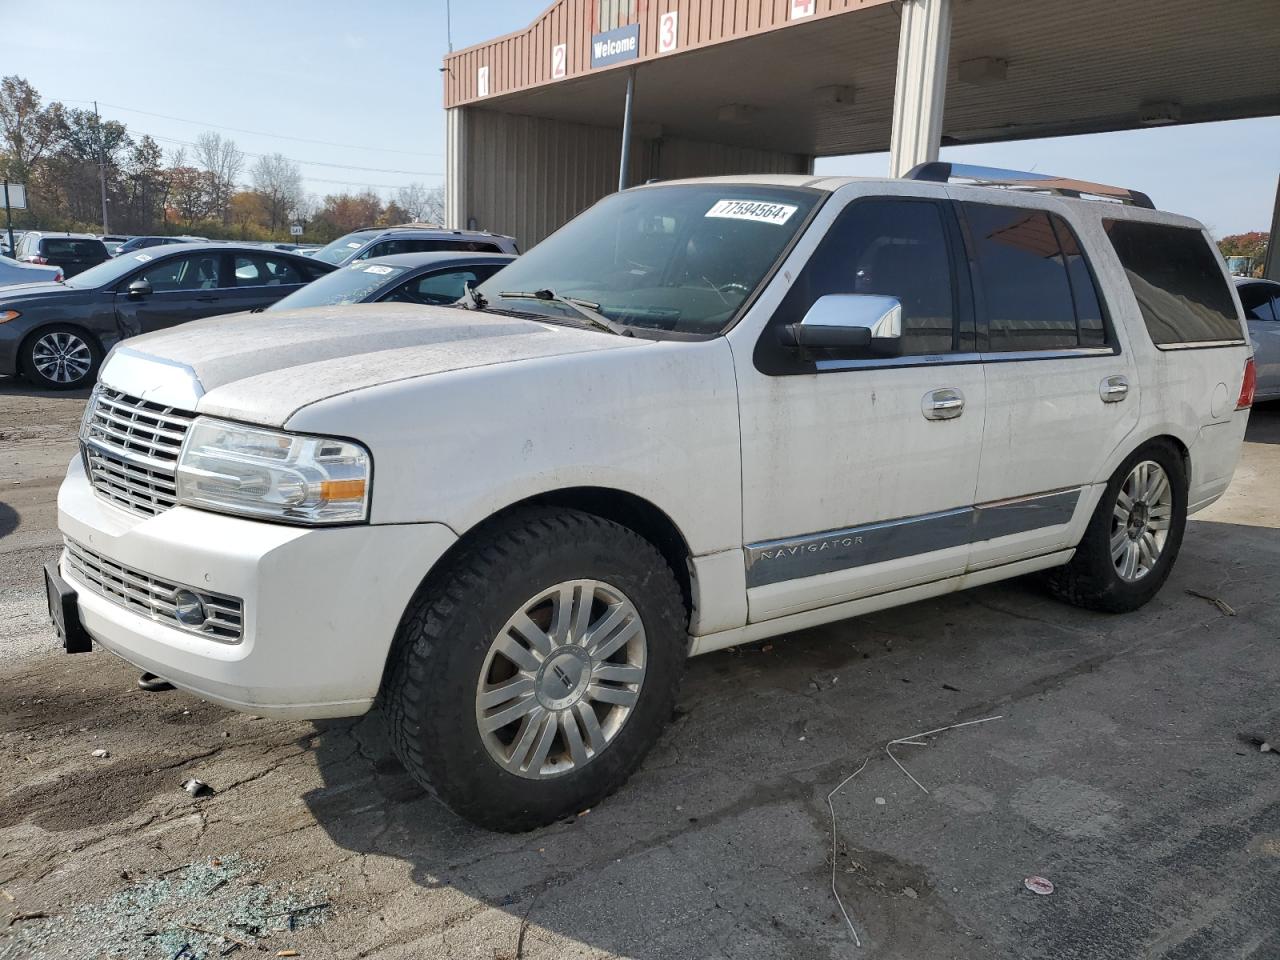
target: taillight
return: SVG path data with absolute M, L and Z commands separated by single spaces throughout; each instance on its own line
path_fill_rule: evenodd
M 1250 357 L 1246 363 L 1240 392 L 1236 407 L 1237 411 L 1252 407 L 1256 386 L 1256 368 L 1254 358 Z
M 64 281 L 65 277 L 63 271 L 59 269 L 54 278 L 54 282 L 61 283 Z
M 31 263 L 42 265 L 46 265 L 48 262 L 47 258 L 37 255 L 32 255 L 24 259 Z

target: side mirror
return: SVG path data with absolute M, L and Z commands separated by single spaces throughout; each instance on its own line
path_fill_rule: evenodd
M 151 285 L 147 280 L 141 279 L 137 279 L 130 283 L 127 289 L 128 298 L 134 300 L 140 299 L 153 293 L 153 289 Z
M 900 301 L 895 297 L 864 294 L 831 294 L 818 297 L 801 321 L 781 328 L 783 343 L 803 349 L 830 349 L 856 353 L 869 353 L 885 356 L 897 355 L 900 348 L 902 313 Z

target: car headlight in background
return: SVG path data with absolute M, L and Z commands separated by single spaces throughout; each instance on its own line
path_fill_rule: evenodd
M 18 311 L 14 310 L 4 310 L 0 312 L 0 323 L 7 322 L 19 318 L 22 314 Z
M 304 524 L 352 523 L 367 520 L 372 461 L 367 450 L 352 441 L 287 433 L 201 417 L 190 426 L 180 455 L 176 476 L 178 503 L 251 517 Z

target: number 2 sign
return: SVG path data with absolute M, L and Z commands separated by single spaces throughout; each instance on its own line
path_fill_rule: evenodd
M 551 72 L 552 79 L 560 79 L 566 77 L 567 45 L 563 43 L 554 46 L 552 51 Z
M 676 50 L 678 43 L 678 11 L 673 11 L 662 14 L 659 23 L 658 53 L 668 53 Z

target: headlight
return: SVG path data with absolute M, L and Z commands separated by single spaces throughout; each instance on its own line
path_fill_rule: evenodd
M 0 323 L 7 322 L 19 318 L 21 315 L 20 311 L 12 310 L 4 310 L 0 312 Z
M 352 523 L 367 520 L 371 467 L 369 452 L 353 441 L 291 434 L 200 417 L 189 428 L 179 459 L 176 477 L 178 502 L 182 504 L 260 518 L 304 524 Z

